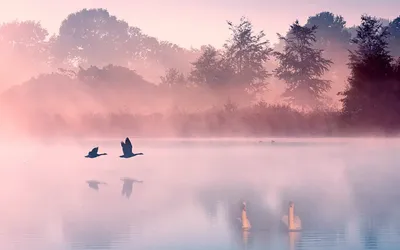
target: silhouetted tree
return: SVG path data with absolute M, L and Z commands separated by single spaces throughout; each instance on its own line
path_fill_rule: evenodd
M 99 103 L 107 104 L 107 108 L 111 110 L 127 109 L 129 107 L 133 107 L 135 111 L 137 111 L 152 102 L 151 97 L 155 97 L 158 93 L 155 85 L 148 82 L 140 75 L 135 71 L 125 67 L 113 65 L 108 65 L 101 68 L 94 66 L 92 66 L 86 69 L 80 68 L 77 74 L 77 78 L 87 86 L 90 88 L 91 94 Z M 136 106 L 140 103 L 140 107 Z
M 77 72 L 71 69 L 58 68 L 57 71 L 58 74 L 66 76 L 72 79 L 77 79 L 78 74 L 77 73 Z
M 351 38 L 355 38 L 357 34 L 357 27 L 358 29 L 359 25 L 353 25 L 353 26 L 346 28 L 351 35 Z M 387 26 L 389 25 L 391 21 L 389 19 L 381 18 L 377 18 L 377 19 L 383 26 Z
M 171 68 L 175 68 L 179 70 L 179 71 L 183 70 L 189 73 L 190 69 L 190 63 L 189 59 L 191 59 L 191 51 L 183 48 L 173 43 L 166 41 L 161 41 L 156 43 L 155 44 L 153 40 L 152 44 L 153 48 L 152 49 L 148 48 L 148 58 L 161 65 L 167 69 Z
M 347 31 L 350 33 L 351 37 L 352 38 L 356 37 L 357 33 L 357 27 L 359 26 L 354 25 L 352 26 L 347 28 Z
M 148 79 L 153 79 L 151 80 L 157 81 L 164 72 L 170 68 L 174 68 L 186 74 L 190 73 L 191 67 L 191 62 L 195 60 L 200 55 L 197 51 L 185 49 L 173 43 L 166 41 L 160 41 L 156 38 L 144 35 L 141 56 L 137 58 L 135 62 L 130 65 L 136 69 Z
M 315 25 L 317 28 L 315 33 L 316 39 L 315 48 L 321 49 L 323 50 L 323 54 L 326 58 L 330 58 L 334 62 L 331 69 L 340 68 L 337 70 L 343 70 L 346 63 L 342 63 L 347 61 L 347 55 L 348 49 L 351 49 L 351 34 L 347 28 L 346 30 L 346 22 L 343 17 L 339 15 L 335 15 L 330 12 L 322 12 L 310 17 L 309 17 L 305 26 L 311 28 Z
M 400 16 L 398 17 L 389 23 L 388 27 L 388 31 L 390 34 L 389 45 L 390 51 L 392 56 L 397 57 L 399 57 L 400 55 Z
M 285 38 L 278 33 L 279 39 L 284 40 L 285 44 L 283 52 L 274 52 L 279 62 L 279 66 L 275 71 L 277 78 L 285 81 L 287 85 L 286 89 L 283 95 L 291 103 L 304 107 L 316 107 L 322 100 L 324 93 L 330 89 L 330 81 L 320 78 L 329 68 L 332 63 L 330 60 L 323 58 L 321 49 L 316 49 L 312 47 L 316 41 L 315 35 L 317 26 L 310 27 L 301 26 L 297 20 L 290 28 L 288 35 Z
M 351 29 L 346 27 L 346 22 L 342 16 L 334 14 L 330 12 L 321 12 L 317 14 L 309 17 L 305 26 L 310 28 L 317 25 L 317 29 L 315 34 L 316 40 L 315 47 L 324 50 L 324 54 L 329 58 L 334 58 L 338 51 L 341 57 L 341 52 L 346 53 L 347 57 L 347 51 L 350 47 L 352 34 Z M 284 45 L 284 40 L 280 40 L 275 46 L 277 51 L 282 52 Z
M 326 52 L 329 51 L 329 48 L 336 45 L 344 46 L 345 51 L 350 43 L 351 36 L 350 32 L 346 28 L 346 22 L 343 17 L 339 15 L 335 15 L 330 12 L 322 12 L 310 17 L 309 17 L 305 26 L 311 28 L 314 26 L 318 26 L 315 35 L 317 41 L 315 45 Z
M 138 54 L 142 46 L 142 37 L 140 29 L 130 27 L 125 21 L 119 20 L 114 16 L 110 15 L 106 9 L 83 9 L 84 10 L 71 14 L 63 21 L 59 30 L 59 34 L 54 45 L 53 52 L 59 63 L 70 65 L 87 67 L 91 65 L 104 66 L 108 64 L 118 64 L 126 67 L 133 54 Z
M 231 80 L 233 72 L 229 66 L 223 59 L 221 55 L 214 47 L 209 45 L 202 48 L 202 53 L 200 57 L 196 61 L 192 63 L 193 67 L 191 72 L 189 78 L 192 82 L 201 86 L 206 86 L 214 90 L 219 89 L 226 86 Z
M 161 76 L 160 78 L 161 82 L 161 86 L 163 86 L 168 88 L 185 87 L 187 86 L 187 82 L 185 76 L 175 68 L 171 68 L 167 70 L 165 76 Z
M 225 50 L 224 56 L 224 60 L 232 67 L 234 75 L 234 80 L 232 83 L 236 85 L 231 87 L 242 89 L 244 91 L 250 91 L 250 93 L 258 93 L 263 90 L 265 90 L 267 84 L 266 80 L 270 75 L 265 68 L 265 64 L 270 58 L 272 51 L 269 45 L 269 41 L 265 37 L 264 32 L 255 33 L 252 25 L 250 21 L 243 17 L 241 17 L 239 25 L 234 25 L 232 22 L 228 21 L 229 28 L 232 33 L 232 37 L 227 42 L 224 46 Z
M 376 19 L 382 24 L 382 26 L 386 27 L 387 25 L 388 27 L 391 21 L 389 19 L 385 18 L 380 18 Z
M 144 80 L 143 77 L 136 73 L 135 71 L 125 67 L 110 64 L 101 68 L 96 66 L 92 66 L 86 69 L 80 67 L 80 68 L 77 74 L 77 78 L 84 83 L 93 84 L 98 86 L 104 83 L 108 83 L 104 86 L 117 87 L 124 85 L 127 85 L 139 87 L 145 87 L 151 84 Z M 112 84 L 111 86 L 108 84 Z
M 9 85 L 17 83 L 18 84 L 41 72 L 50 71 L 49 63 L 51 59 L 51 55 L 49 49 L 48 32 L 39 22 L 31 21 L 13 21 L 13 22 L 2 24 L 0 27 L 0 52 L 2 59 L 0 62 L 0 74 L 2 79 L 2 83 Z
M 57 60 L 55 63 L 57 67 L 87 67 L 94 65 L 101 67 L 110 64 L 118 65 L 137 69 L 143 75 L 150 79 L 159 78 L 164 71 L 169 68 L 176 68 L 181 71 L 189 72 L 190 68 L 190 61 L 195 57 L 189 50 L 182 48 L 175 44 L 165 41 L 160 41 L 156 38 L 143 34 L 139 28 L 131 26 L 127 23 L 110 14 L 106 9 L 85 9 L 69 15 L 63 22 L 59 30 L 59 35 L 53 39 L 53 52 Z
M 329 58 L 333 62 L 329 70 L 324 77 L 332 81 L 332 91 L 334 94 L 343 89 L 349 70 L 347 66 L 348 58 L 348 50 L 351 49 L 351 33 L 346 27 L 346 22 L 342 16 L 334 14 L 330 12 L 322 12 L 310 17 L 309 17 L 305 26 L 310 28 L 317 25 L 315 48 L 322 49 L 324 58 Z
M 399 83 L 395 78 L 395 69 L 392 64 L 394 59 L 390 54 L 388 48 L 388 40 L 389 34 L 388 29 L 377 19 L 363 14 L 361 24 L 357 29 L 357 36 L 352 40 L 357 46 L 356 51 L 351 51 L 349 58 L 350 61 L 349 66 L 351 70 L 351 74 L 348 79 L 348 86 L 346 90 L 340 94 L 344 96 L 342 100 L 343 104 L 343 117 L 345 121 L 352 125 L 360 125 L 368 127 L 388 128 L 393 126 L 400 113 L 399 105 L 398 101 L 399 97 Z

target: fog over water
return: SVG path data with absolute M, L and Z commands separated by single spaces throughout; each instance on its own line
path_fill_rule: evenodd
M 2 179 L 0 193 L 0 248 L 12 250 L 39 249 L 259 249 L 397 249 L 400 244 L 400 199 L 398 171 L 400 140 L 394 139 L 274 139 L 277 143 L 271 144 L 270 139 L 180 140 L 176 139 L 150 140 L 131 138 L 135 150 L 145 155 L 127 159 L 120 159 L 120 139 L 73 142 L 44 143 L 24 142 L 3 142 L 0 146 L 0 175 Z M 301 218 L 303 231 L 299 233 L 287 233 L 280 219 L 286 214 L 289 200 L 295 203 L 295 213 Z M 240 211 L 243 200 L 247 203 L 248 216 L 252 226 L 249 235 L 244 235 L 239 224 Z M 144 181 L 132 184 L 132 192 L 129 197 L 122 194 L 123 177 Z M 99 151 L 109 155 L 93 159 L 83 158 L 93 146 L 99 146 Z M 108 183 L 97 190 L 88 187 L 87 180 L 96 180 Z

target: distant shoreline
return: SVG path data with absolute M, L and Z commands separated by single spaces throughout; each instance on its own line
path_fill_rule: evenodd
M 74 142 L 85 143 L 102 141 L 106 143 L 109 142 L 115 143 L 115 141 L 122 141 L 125 137 L 129 137 L 132 141 L 151 142 L 180 142 L 211 143 L 221 143 L 226 142 L 239 143 L 241 142 L 246 143 L 254 143 L 262 145 L 284 145 L 288 143 L 293 145 L 297 144 L 301 144 L 305 142 L 316 144 L 336 143 L 340 144 L 344 141 L 375 140 L 383 141 L 390 140 L 395 140 L 400 138 L 399 136 L 361 136 L 363 135 L 357 136 L 325 137 L 317 136 L 313 137 L 309 136 L 285 137 L 281 136 L 271 137 L 240 137 L 242 136 L 233 137 L 168 137 L 134 136 L 129 135 L 96 137 L 57 136 L 16 136 L 18 137 L 4 135 L 0 135 L 0 143 L 11 141 L 17 142 L 22 141 L 36 141 L 45 143 L 70 142 Z M 274 139 L 274 143 L 270 142 Z

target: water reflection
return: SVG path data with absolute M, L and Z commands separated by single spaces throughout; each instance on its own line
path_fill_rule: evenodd
M 125 196 L 129 199 L 132 193 L 133 188 L 133 184 L 136 183 L 142 183 L 142 181 L 140 181 L 133 179 L 125 177 L 120 179 L 124 182 L 122 188 L 121 192 L 122 196 Z
M 124 167 L 131 163 L 112 158 L 104 158 L 93 166 L 82 158 L 80 152 L 88 145 L 70 146 L 35 147 L 37 155 L 29 160 L 29 164 L 18 164 L 16 155 L 2 153 L 0 175 L 4 177 L 0 196 L 0 217 L 0 249 L 94 249 L 264 249 L 300 250 L 327 249 L 338 250 L 397 249 L 400 244 L 400 195 L 398 191 L 400 177 L 397 173 L 397 167 L 400 163 L 396 156 L 400 141 L 370 144 L 347 141 L 341 144 L 325 142 L 323 148 L 316 142 L 295 143 L 278 143 L 263 147 L 257 140 L 251 143 L 217 142 L 197 144 L 193 141 L 185 144 L 174 142 L 167 147 L 149 143 L 143 150 L 151 153 L 152 157 L 138 159 L 134 168 Z M 289 201 L 294 201 L 297 214 L 302 220 L 302 232 L 289 232 L 280 219 L 287 213 Z M 83 185 L 85 181 L 90 188 L 97 190 L 100 186 L 86 181 L 93 176 L 110 184 L 97 195 Z M 243 231 L 239 219 L 244 200 L 251 227 L 250 231 Z M 121 199 L 121 195 L 129 199 L 132 195 L 134 183 L 141 182 L 132 178 L 119 178 L 128 175 L 142 176 L 147 184 L 135 187 L 134 202 Z M 78 155 L 65 162 L 56 161 L 66 150 L 70 151 L 68 155 Z M 110 145 L 106 150 L 111 154 L 119 153 L 120 148 Z M 47 155 L 55 155 L 54 159 L 43 157 Z
M 294 232 L 290 231 L 292 232 L 288 232 L 289 240 L 289 248 L 290 250 L 294 250 L 296 249 L 296 245 L 298 241 L 299 241 L 301 236 L 301 232 Z
M 99 185 L 104 184 L 102 185 L 106 185 L 107 183 L 95 180 L 89 180 L 85 182 L 88 184 L 89 188 L 93 189 L 97 191 L 99 190 Z
M 106 249 L 119 248 L 130 241 L 130 220 L 133 218 L 129 218 L 125 212 L 123 216 L 111 212 L 111 210 L 103 210 L 100 212 L 93 212 L 99 209 L 89 211 L 85 210 L 79 211 L 73 211 L 64 217 L 62 228 L 65 239 L 72 249 Z
M 242 235 L 243 245 L 243 249 L 247 249 L 245 250 L 249 249 L 247 248 L 249 236 L 250 232 L 247 230 L 242 230 Z

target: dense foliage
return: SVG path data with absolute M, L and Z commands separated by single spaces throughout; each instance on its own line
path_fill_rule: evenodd
M 400 59 L 400 16 L 393 20 L 386 20 L 363 15 L 359 26 L 347 27 L 343 17 L 329 12 L 322 12 L 310 17 L 303 26 L 297 21 L 290 25 L 288 33 L 279 36 L 279 43 L 271 46 L 264 31 L 255 31 L 251 21 L 243 17 L 236 23 L 228 21 L 227 26 L 231 33 L 224 45 L 218 48 L 206 44 L 198 49 L 186 49 L 167 41 L 163 41 L 144 33 L 138 28 L 112 15 L 106 9 L 84 9 L 68 16 L 61 24 L 58 34 L 51 35 L 40 23 L 33 21 L 15 21 L 0 25 L 0 92 L 0 126 L 12 128 L 22 133 L 51 136 L 60 135 L 111 135 L 124 133 L 148 136 L 287 136 L 291 135 L 326 136 L 350 135 L 356 133 L 396 133 L 400 128 Z

